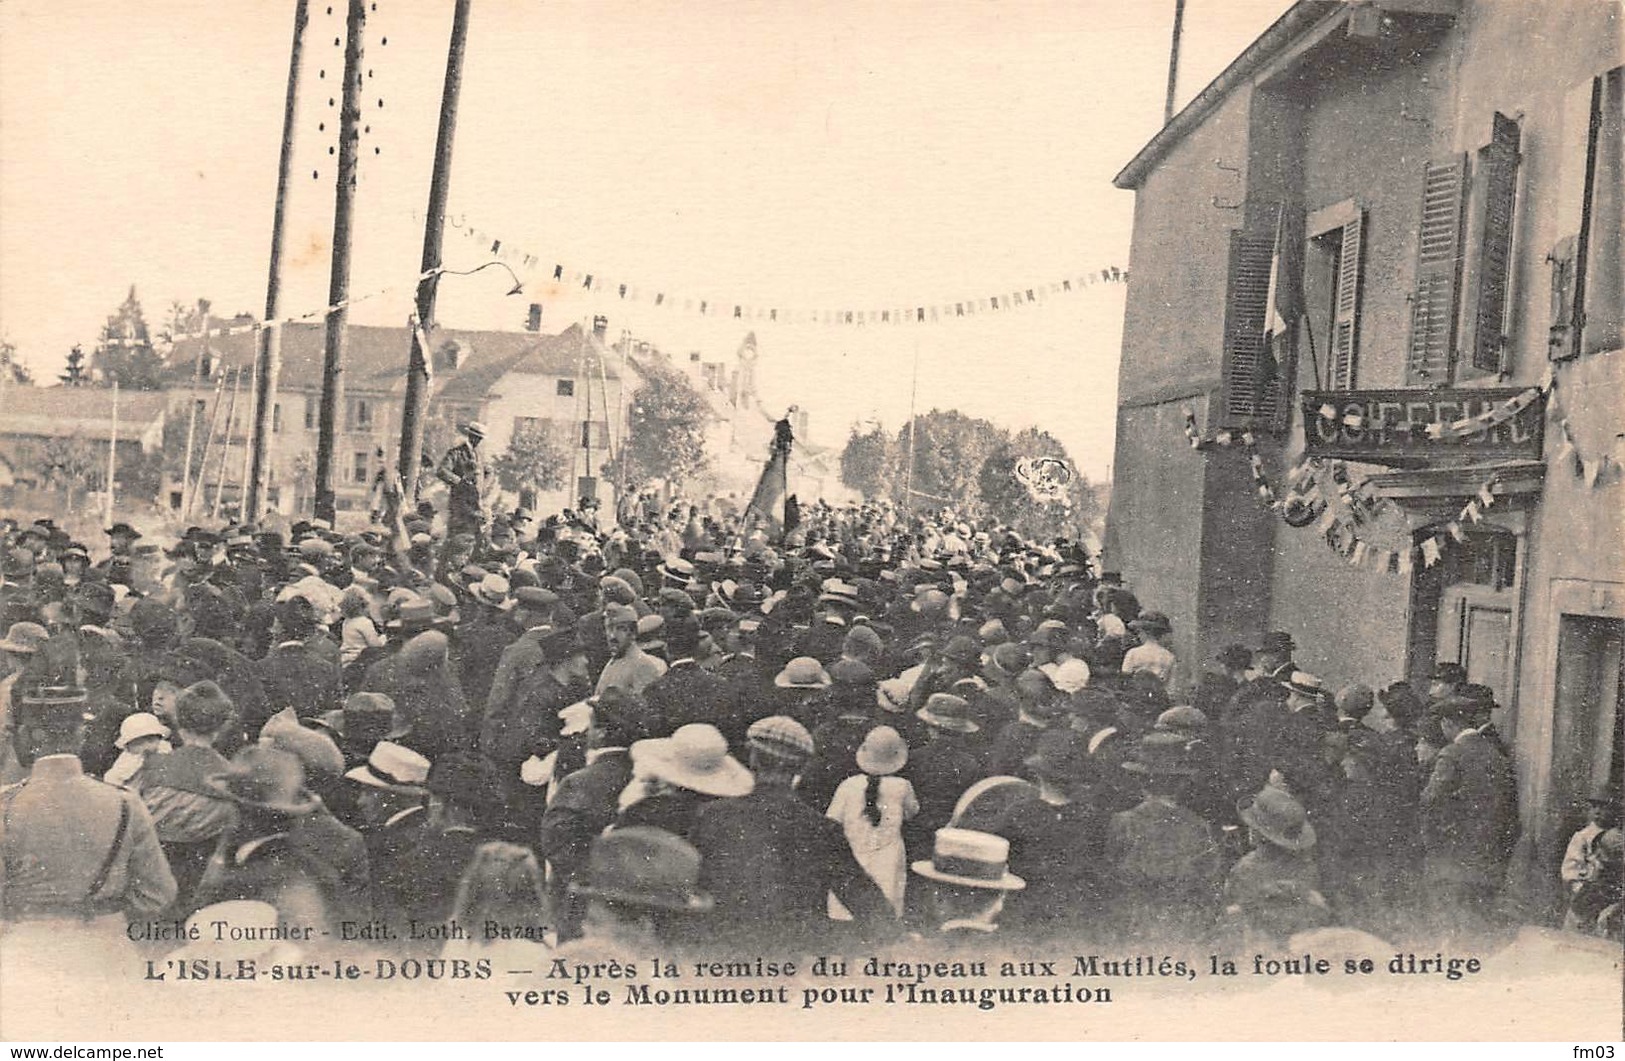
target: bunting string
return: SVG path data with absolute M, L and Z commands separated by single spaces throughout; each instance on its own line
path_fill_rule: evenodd
M 1010 289 L 995 289 L 993 285 L 978 285 L 974 297 L 937 298 L 905 302 L 822 309 L 791 305 L 767 305 L 732 297 L 701 297 L 660 285 L 614 277 L 525 247 L 470 223 L 464 215 L 447 218 L 452 232 L 528 276 L 538 276 L 558 290 L 589 292 L 623 301 L 716 318 L 739 320 L 751 324 L 816 325 L 864 327 L 913 325 L 945 322 L 1027 308 L 1092 287 L 1127 284 L 1130 271 L 1117 265 L 1087 270 Z

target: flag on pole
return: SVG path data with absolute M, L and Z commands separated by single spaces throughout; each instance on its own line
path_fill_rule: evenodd
M 1259 375 L 1260 399 L 1276 386 L 1280 378 L 1282 365 L 1286 362 L 1285 349 L 1287 322 L 1280 305 L 1282 293 L 1280 278 L 1284 207 L 1279 209 L 1269 272 L 1266 305 L 1266 322 L 1263 339 Z
M 757 522 L 765 525 L 771 538 L 777 539 L 793 527 L 794 521 L 788 501 L 788 458 L 794 441 L 788 416 L 776 424 L 770 458 L 765 467 L 745 512 L 746 524 Z

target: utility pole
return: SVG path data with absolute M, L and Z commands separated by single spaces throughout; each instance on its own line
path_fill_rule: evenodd
M 418 327 L 413 329 L 402 420 L 399 465 L 404 501 L 415 498 L 420 471 L 424 418 L 428 395 L 430 351 L 423 349 L 422 338 L 433 325 L 442 256 L 443 233 L 463 64 L 471 0 L 456 0 L 449 44 L 435 154 L 427 210 L 416 305 Z
M 356 185 L 366 0 L 348 0 L 344 77 L 341 102 L 332 254 L 315 475 L 315 516 L 331 523 L 337 519 L 334 489 L 335 443 L 344 396 L 342 371 L 346 348 L 353 209 Z
M 113 517 L 116 470 L 116 450 L 118 439 L 119 401 L 119 383 L 115 377 L 112 387 L 112 422 L 108 454 L 105 500 L 105 524 L 111 526 Z M 9 365 L 5 369 L 9 375 Z
M 182 496 L 183 514 L 189 514 L 192 507 L 192 462 L 197 418 L 198 390 L 198 381 L 202 371 L 203 360 L 209 344 L 210 304 L 206 299 L 198 299 L 198 308 L 202 321 L 202 339 L 195 355 L 191 379 L 190 405 L 188 410 L 187 431 L 182 476 Z
M 1175 10 L 1172 30 L 1164 115 L 1164 125 L 1168 124 L 1174 116 L 1177 84 L 1177 78 L 1185 0 L 1175 0 Z
M 268 459 L 280 364 L 282 330 L 279 324 L 281 267 L 284 245 L 286 203 L 294 145 L 298 92 L 304 31 L 308 22 L 308 0 L 296 0 L 272 231 L 263 329 L 260 333 L 257 365 L 258 389 L 254 413 L 242 521 L 256 521 L 262 510 L 269 463 Z

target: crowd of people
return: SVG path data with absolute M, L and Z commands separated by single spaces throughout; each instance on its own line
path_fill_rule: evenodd
M 781 538 L 685 504 L 607 529 L 568 513 L 539 522 L 522 510 L 446 530 L 428 505 L 403 520 L 346 534 L 321 521 L 189 529 L 161 545 L 121 522 L 93 552 L 50 522 L 0 522 L 0 685 L 4 944 L 59 946 L 63 931 L 106 935 L 155 953 L 191 953 L 214 921 L 280 926 L 252 936 L 271 952 L 366 946 L 406 956 L 652 952 L 638 946 L 822 953 L 927 939 L 951 948 L 999 941 L 1272 948 L 1305 931 L 1337 927 L 1393 942 L 1486 932 L 1519 827 L 1511 758 L 1490 721 L 1494 695 L 1446 662 L 1426 690 L 1400 682 L 1331 688 L 1296 664 L 1289 632 L 1265 632 L 1199 668 L 1172 651 L 1172 623 L 1070 541 L 1031 542 L 1007 528 L 877 506 L 815 506 Z M 1621 852 L 1617 794 L 1600 791 L 1561 868 L 1573 930 L 1619 937 Z

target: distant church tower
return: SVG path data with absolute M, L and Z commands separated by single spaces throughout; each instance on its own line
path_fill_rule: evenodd
M 757 341 L 754 332 L 749 332 L 745 337 L 737 354 L 738 366 L 735 372 L 733 402 L 736 409 L 755 407 L 758 403 L 755 372 L 758 355 Z

